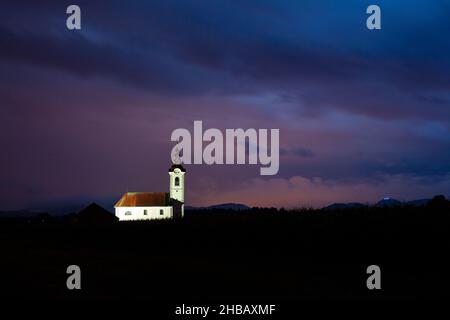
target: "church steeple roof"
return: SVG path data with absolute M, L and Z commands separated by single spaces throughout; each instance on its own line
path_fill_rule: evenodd
M 180 164 L 174 164 L 169 168 L 169 172 L 173 172 L 175 169 L 179 169 L 183 172 L 186 172 L 186 169 Z

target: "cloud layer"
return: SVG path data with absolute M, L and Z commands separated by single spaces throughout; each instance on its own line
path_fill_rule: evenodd
M 77 198 L 114 197 L 127 190 L 165 190 L 167 186 L 166 170 L 170 160 L 170 132 L 181 127 L 191 129 L 194 120 L 202 120 L 205 126 L 220 128 L 280 128 L 281 159 L 279 176 L 266 179 L 258 178 L 258 168 L 249 166 L 189 167 L 188 198 L 192 205 L 221 201 L 282 206 L 324 205 L 332 201 L 373 201 L 386 194 L 407 199 L 441 193 L 449 195 L 450 149 L 450 23 L 445 14 L 450 8 L 446 1 L 413 0 L 407 4 L 379 1 L 382 11 L 382 31 L 372 32 L 365 29 L 367 3 L 324 1 L 262 1 L 257 2 L 237 1 L 112 1 L 107 3 L 79 1 L 82 12 L 82 30 L 74 32 L 65 28 L 65 6 L 56 1 L 5 2 L 0 13 L 0 116 L 2 120 L 0 142 L 3 152 L 0 174 L 0 196 L 5 209 L 21 208 L 45 201 Z

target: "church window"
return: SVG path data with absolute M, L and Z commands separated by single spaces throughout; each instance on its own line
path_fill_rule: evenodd
M 147 215 L 147 211 L 148 210 L 144 209 L 144 215 Z
M 131 215 L 131 211 L 126 211 L 125 214 L 127 216 Z
M 179 177 L 175 177 L 175 186 L 179 186 L 180 182 L 180 181 Z
M 160 209 L 160 215 L 163 215 L 164 213 L 163 209 Z

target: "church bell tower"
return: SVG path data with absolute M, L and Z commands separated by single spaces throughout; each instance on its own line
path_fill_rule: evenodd
M 186 170 L 181 164 L 181 161 L 178 148 L 175 151 L 172 155 L 172 162 L 174 163 L 169 170 L 169 193 L 170 199 L 174 199 L 181 203 L 181 217 L 185 216 L 184 215 L 184 178 Z
M 180 164 L 174 164 L 169 170 L 169 174 L 170 180 L 169 184 L 170 188 L 170 198 L 181 202 L 184 203 L 184 176 L 186 171 L 182 165 Z

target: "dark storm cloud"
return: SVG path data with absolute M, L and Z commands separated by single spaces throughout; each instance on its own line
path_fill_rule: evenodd
M 0 31 L 0 45 L 2 58 L 14 61 L 23 62 L 46 68 L 57 69 L 69 72 L 78 76 L 87 78 L 97 76 L 112 78 L 120 82 L 127 83 L 142 89 L 150 87 L 155 91 L 161 91 L 167 93 L 181 91 L 194 90 L 187 78 L 183 78 L 183 72 L 188 67 L 166 58 L 160 54 L 150 52 L 145 54 L 135 51 L 128 50 L 109 44 L 102 44 L 91 41 L 80 35 L 73 33 L 66 37 L 59 37 L 55 35 L 46 36 L 44 42 L 40 33 L 19 33 L 3 28 Z
M 48 1 L 42 5 L 29 4 L 34 10 L 33 20 L 17 21 L 13 27 L 10 23 L 0 29 L 1 57 L 64 70 L 82 76 L 97 76 L 110 77 L 143 89 L 172 94 L 231 93 L 262 93 L 269 90 L 277 94 L 291 95 L 298 103 L 297 110 L 308 113 L 305 109 L 320 110 L 334 108 L 345 111 L 379 117 L 424 117 L 424 104 L 430 116 L 436 118 L 450 116 L 448 109 L 431 103 L 450 88 L 450 68 L 446 58 L 450 53 L 450 46 L 445 35 L 450 29 L 448 20 L 440 19 L 431 26 L 416 24 L 409 25 L 405 38 L 403 24 L 406 18 L 395 16 L 398 5 L 386 4 L 384 11 L 393 17 L 378 34 L 365 30 L 363 5 L 342 4 L 336 7 L 331 1 L 317 2 L 307 1 L 303 4 L 263 1 L 258 3 L 233 1 L 198 2 L 194 1 L 142 2 L 113 2 L 108 6 L 90 1 L 80 3 L 83 15 L 83 30 L 77 33 L 65 31 L 61 6 Z M 446 5 L 432 4 L 432 15 Z M 436 34 L 433 25 L 439 25 L 442 34 Z M 415 17 L 414 11 L 405 15 Z

